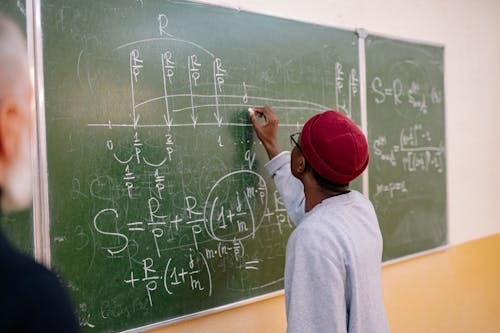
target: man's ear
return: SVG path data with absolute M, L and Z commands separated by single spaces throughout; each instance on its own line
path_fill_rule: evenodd
M 307 164 L 304 156 L 302 154 L 298 157 L 297 158 L 297 162 L 295 168 L 297 170 L 295 170 L 297 174 L 302 174 L 306 171 L 307 167 Z
M 21 125 L 21 116 L 14 102 L 10 99 L 6 99 L 0 103 L 0 185 L 3 185 L 5 175 L 5 171 L 7 168 L 14 160 L 18 150 L 19 140 Z

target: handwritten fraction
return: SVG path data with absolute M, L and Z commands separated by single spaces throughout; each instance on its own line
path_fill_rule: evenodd
M 256 94 L 260 90 L 250 79 L 234 83 L 231 64 L 196 41 L 182 39 L 169 32 L 167 15 L 161 13 L 158 17 L 159 37 L 133 41 L 117 46 L 115 52 L 126 55 L 129 61 L 121 69 L 129 78 L 130 108 L 122 112 L 129 116 L 130 122 L 116 122 L 88 123 L 89 128 L 111 134 L 102 144 L 107 152 L 105 157 L 113 167 L 121 170 L 119 175 L 98 176 L 91 184 L 91 191 L 94 197 L 110 202 L 109 206 L 94 212 L 92 226 L 96 232 L 100 247 L 96 255 L 114 259 L 128 259 L 129 267 L 126 274 L 120 277 L 120 283 L 134 290 L 140 289 L 147 300 L 147 307 L 154 307 L 157 300 L 189 293 L 208 298 L 225 290 L 239 291 L 253 290 L 284 282 L 282 278 L 271 277 L 257 285 L 252 285 L 252 274 L 257 274 L 278 257 L 283 259 L 285 244 L 272 244 L 273 234 L 285 235 L 291 232 L 292 226 L 279 195 L 262 175 L 256 172 L 256 156 L 252 147 L 257 143 L 252 139 L 229 142 L 223 134 L 228 128 L 245 128 L 252 130 L 245 111 L 251 106 L 269 104 L 282 112 L 314 114 L 333 107 L 351 117 L 355 100 L 359 100 L 359 79 L 357 70 L 336 62 L 333 70 L 335 86 L 331 92 L 335 105 L 329 107 L 313 101 L 297 99 L 286 99 Z M 189 186 L 191 179 L 178 177 L 173 181 L 176 168 L 181 168 L 182 174 L 192 172 L 193 177 L 203 177 L 204 170 L 208 172 L 202 160 L 196 165 L 184 165 L 183 154 L 191 148 L 186 146 L 189 139 L 179 139 L 178 128 L 188 129 L 193 133 L 206 133 L 202 144 L 213 143 L 223 155 L 229 145 L 238 145 L 236 152 L 241 168 L 227 170 L 216 179 L 209 179 L 209 186 L 193 193 Z M 302 122 L 279 122 L 281 127 L 301 128 Z M 129 213 L 130 206 L 141 207 L 143 214 L 139 217 Z M 151 77 L 156 77 L 155 90 L 161 93 L 153 97 L 150 93 Z M 82 311 L 86 326 L 92 326 L 92 319 Z M 228 274 L 223 282 L 215 277 L 225 272 L 241 272 Z M 171 198 L 181 195 L 182 203 Z M 160 144 L 150 144 L 152 140 L 161 140 Z M 128 141 L 115 139 L 126 136 Z M 217 160 L 217 152 L 210 158 Z M 107 304 L 105 314 L 110 311 Z

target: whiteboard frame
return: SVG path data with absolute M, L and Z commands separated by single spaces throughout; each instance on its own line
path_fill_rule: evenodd
M 47 152 L 43 58 L 43 43 L 41 23 L 41 0 L 26 0 L 28 54 L 34 77 L 36 124 L 35 128 L 36 146 L 32 151 L 33 181 L 34 185 L 33 202 L 34 246 L 35 258 L 47 267 L 51 268 L 50 226 Z M 361 125 L 363 132 L 367 135 L 366 73 L 365 38 L 371 34 L 382 37 L 443 48 L 443 65 L 445 65 L 446 48 L 443 44 L 381 33 L 373 32 L 368 33 L 365 29 L 348 26 L 337 26 L 293 16 L 283 16 L 270 12 L 253 10 L 248 8 L 232 6 L 228 4 L 215 4 L 208 1 L 198 0 L 187 0 L 195 5 L 200 4 L 224 8 L 298 22 L 350 31 L 358 35 L 358 54 L 360 83 L 361 113 Z M 141 332 L 221 312 L 284 295 L 284 289 L 277 291 L 197 312 L 122 331 L 122 333 L 128 333 Z M 388 266 L 431 254 L 441 252 L 450 248 L 449 237 L 449 209 L 448 200 L 446 200 L 446 244 L 442 246 L 382 262 L 382 267 Z M 363 192 L 368 198 L 368 170 L 362 176 Z M 445 139 L 446 137 L 446 93 L 444 110 L 445 122 Z M 448 199 L 448 174 L 446 171 L 447 189 L 445 194 Z M 445 67 L 443 68 L 444 88 L 446 85 Z

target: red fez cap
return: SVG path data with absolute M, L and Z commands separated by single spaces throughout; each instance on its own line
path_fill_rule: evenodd
M 300 136 L 300 143 L 303 154 L 307 161 L 314 171 L 327 180 L 340 184 L 347 184 L 361 174 L 368 165 L 369 157 L 367 140 L 358 126 L 350 119 L 346 116 L 336 111 L 329 110 L 322 113 L 315 115 L 306 122 Z

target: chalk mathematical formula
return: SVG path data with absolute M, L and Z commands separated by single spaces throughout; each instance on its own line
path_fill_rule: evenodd
M 234 82 L 231 62 L 196 42 L 175 36 L 170 32 L 168 16 L 160 13 L 157 20 L 159 36 L 130 42 L 117 46 L 115 52 L 128 58 L 119 70 L 128 76 L 130 108 L 121 113 L 130 121 L 91 122 L 87 126 L 102 137 L 103 157 L 112 172 L 96 176 L 90 183 L 90 194 L 105 207 L 94 212 L 92 226 L 98 248 L 95 255 L 114 261 L 127 262 L 127 269 L 115 279 L 128 290 L 139 291 L 142 298 L 136 299 L 132 305 L 106 300 L 101 303 L 99 318 L 119 318 L 131 308 L 138 309 L 153 308 L 166 298 L 176 302 L 186 294 L 208 299 L 222 293 L 262 289 L 283 283 L 282 272 L 287 238 L 293 228 L 280 198 L 269 177 L 262 174 L 262 162 L 257 159 L 255 150 L 260 144 L 253 134 L 246 110 L 251 106 L 270 104 L 279 112 L 291 113 L 278 126 L 298 131 L 304 123 L 290 120 L 299 114 L 309 115 L 335 108 L 351 117 L 359 102 L 359 79 L 357 70 L 336 61 L 332 69 L 334 86 L 329 93 L 335 103 L 329 107 L 309 100 L 274 97 L 268 93 L 260 94 L 263 90 L 249 79 Z M 85 304 L 80 304 L 82 326 L 92 327 L 95 313 L 89 313 Z M 279 278 L 265 272 L 272 266 L 279 271 Z M 264 71 L 261 77 L 265 83 L 274 79 Z M 237 169 L 225 162 L 229 153 Z M 201 147 L 208 147 L 209 155 L 205 155 Z M 73 184 L 79 189 L 79 180 L 75 179 Z M 201 156 L 191 156 L 192 151 Z M 264 278 L 255 279 L 260 273 Z
M 372 162 L 377 170 L 372 176 L 375 187 L 371 189 L 374 196 L 375 204 L 380 200 L 385 207 L 389 201 L 397 203 L 397 200 L 422 195 L 423 186 L 414 183 L 422 174 L 431 177 L 445 173 L 445 145 L 440 133 L 436 133 L 438 138 L 434 137 L 431 127 L 435 125 L 429 120 L 439 116 L 443 105 L 443 92 L 430 80 L 425 68 L 415 60 L 400 60 L 390 64 L 389 80 L 382 75 L 375 75 L 369 79 L 368 84 L 369 103 L 373 106 L 369 111 L 373 114 L 372 119 L 382 116 L 387 121 L 378 125 L 386 127 L 374 129 L 371 134 Z M 387 211 L 386 207 L 379 210 Z
M 417 124 L 408 128 L 403 128 L 400 133 L 399 144 L 390 145 L 386 136 L 379 136 L 374 140 L 373 145 L 374 155 L 381 160 L 395 167 L 401 165 L 405 171 L 410 173 L 420 171 L 428 172 L 434 170 L 441 174 L 444 170 L 443 166 L 444 160 L 444 146 L 441 142 L 439 146 L 432 146 L 428 144 L 432 141 L 431 132 L 424 130 L 422 124 Z
M 269 160 L 250 122 L 248 108 L 271 104 L 279 117 L 278 142 L 283 149 L 291 148 L 288 135 L 299 131 L 308 118 L 327 109 L 337 109 L 367 130 L 371 160 L 366 174 L 351 184 L 351 189 L 367 191 L 377 214 L 384 240 L 384 260 L 396 258 L 442 244 L 446 230 L 446 174 L 442 48 L 370 35 L 365 38 L 353 31 L 181 0 L 92 2 L 49 0 L 39 3 L 42 35 L 43 61 L 37 81 L 43 78 L 47 144 L 48 208 L 50 223 L 50 259 L 70 289 L 84 332 L 136 331 L 266 297 L 283 289 L 286 244 L 293 227 L 265 164 Z

